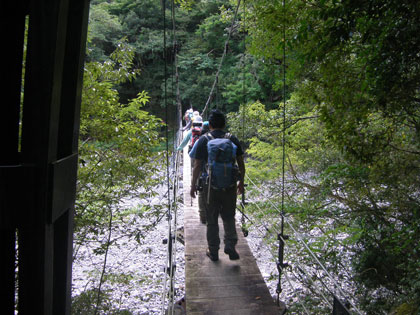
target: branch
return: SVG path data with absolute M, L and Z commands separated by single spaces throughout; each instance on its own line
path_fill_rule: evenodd
M 405 149 L 399 148 L 391 144 L 389 144 L 391 148 L 395 149 L 395 150 L 407 153 L 418 155 L 420 155 L 420 152 L 418 151 L 407 150 Z
M 217 71 L 216 76 L 211 89 L 210 94 L 203 110 L 201 114 L 202 118 L 206 112 L 208 108 L 209 104 L 213 98 L 213 96 L 214 90 L 217 84 L 219 75 L 224 59 L 226 55 L 231 34 L 234 28 L 234 24 L 236 20 L 238 11 L 240 4 L 241 0 L 238 0 L 238 1 L 234 16 L 232 20 L 231 26 L 229 29 L 228 37 L 225 42 L 224 51 Z

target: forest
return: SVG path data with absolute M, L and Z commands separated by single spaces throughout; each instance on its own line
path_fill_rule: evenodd
M 281 294 L 290 314 L 330 314 L 331 310 L 322 298 L 339 284 L 339 292 L 359 314 L 420 314 L 420 46 L 420 4 L 414 1 L 368 0 L 241 0 L 91 0 L 84 76 L 79 148 L 79 161 L 74 244 L 74 265 L 81 264 L 87 260 L 94 261 L 96 269 L 85 273 L 84 289 L 73 290 L 72 314 L 137 314 L 136 310 L 118 306 L 111 292 L 121 288 L 120 302 L 129 298 L 136 284 L 151 282 L 149 278 L 136 279 L 133 271 L 120 272 L 107 267 L 108 252 L 131 241 L 139 244 L 165 217 L 166 205 L 165 185 L 169 173 L 164 172 L 179 127 L 180 113 L 190 108 L 200 111 L 218 108 L 228 115 L 228 131 L 238 136 L 246 150 L 247 198 L 245 229 L 264 228 L 262 239 L 275 254 L 278 244 L 277 235 L 267 231 L 279 231 L 282 217 L 286 219 L 285 232 L 289 236 L 285 258 L 289 265 L 286 272 L 301 282 L 301 289 Z M 121 207 L 122 202 L 135 197 L 143 202 L 129 207 Z M 326 270 L 318 267 L 312 257 L 314 252 Z M 269 278 L 277 282 L 277 269 Z

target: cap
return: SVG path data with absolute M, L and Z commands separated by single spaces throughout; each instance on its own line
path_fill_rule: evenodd
M 193 120 L 194 125 L 195 124 L 198 123 L 202 124 L 203 122 L 202 117 L 200 116 L 195 116 Z

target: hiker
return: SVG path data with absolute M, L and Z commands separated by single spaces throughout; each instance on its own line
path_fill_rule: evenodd
M 199 112 L 197 111 L 193 111 L 191 118 L 193 124 L 194 122 L 194 120 L 199 117 L 201 117 Z
M 220 244 L 218 220 L 219 213 L 221 215 L 225 231 L 224 240 L 224 253 L 229 255 L 229 259 L 233 260 L 240 259 L 235 247 L 238 240 L 235 223 L 235 214 L 237 193 L 242 194 L 244 187 L 244 183 L 245 167 L 243 159 L 243 151 L 237 138 L 223 131 L 226 123 L 225 116 L 218 110 L 214 110 L 210 113 L 209 122 L 210 132 L 200 138 L 196 144 L 194 149 L 190 155 L 194 160 L 194 164 L 191 189 L 190 194 L 192 198 L 195 198 L 197 191 L 196 183 L 202 171 L 203 163 L 207 163 L 208 182 L 207 201 L 207 236 L 208 248 L 206 252 L 207 256 L 213 261 L 217 261 L 219 257 L 218 252 Z M 237 168 L 234 161 L 237 161 Z
M 191 127 L 192 123 L 193 109 L 189 109 L 185 112 L 184 117 L 184 119 L 186 123 L 186 125 L 183 129 L 182 127 L 182 131 L 189 130 Z
M 189 147 L 188 152 L 190 152 L 192 148 L 195 143 L 199 138 L 201 135 L 201 130 L 203 126 L 203 122 L 201 116 L 197 116 L 194 120 L 192 124 L 193 124 L 192 128 L 190 129 L 184 137 L 181 143 L 178 147 L 177 150 L 179 151 L 183 150 L 185 146 L 189 143 Z
M 202 167 L 199 179 L 197 180 L 196 187 L 197 185 L 198 199 L 199 213 L 200 221 L 203 225 L 207 223 L 207 194 L 208 188 L 207 181 L 208 173 L 207 175 L 206 163 L 202 163 Z M 201 133 L 202 136 L 206 134 L 209 130 L 209 126 L 208 121 L 204 121 Z M 193 147 L 189 153 L 190 157 L 195 155 L 196 150 L 198 141 L 193 145 Z

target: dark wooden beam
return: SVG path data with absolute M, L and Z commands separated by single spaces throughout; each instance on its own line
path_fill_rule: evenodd
M 18 293 L 18 314 L 70 314 L 71 294 L 71 278 L 74 205 L 78 155 L 77 149 L 80 119 L 81 93 L 89 7 L 89 0 L 17 0 L 2 2 L 0 9 L 2 21 L 6 26 L 0 30 L 3 40 L 7 43 L 5 71 L 2 70 L 4 103 L 0 117 L 0 130 L 4 136 L 0 161 L 0 252 L 2 256 L 0 268 L 2 314 L 14 314 L 15 294 Z M 26 63 L 23 63 L 25 24 L 27 18 L 29 22 Z M 18 276 L 15 275 L 15 263 L 18 263 Z M 22 69 L 26 74 L 22 85 Z M 18 259 L 16 260 L 16 248 L 18 248 Z M 15 288 L 17 277 L 18 281 L 17 292 Z M 25 97 L 21 101 L 21 92 Z

